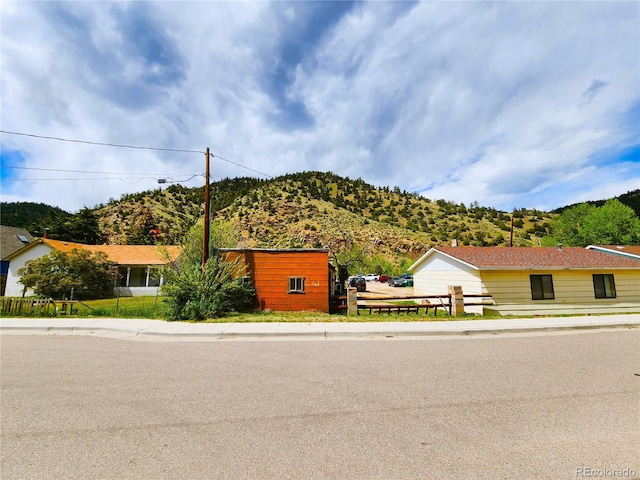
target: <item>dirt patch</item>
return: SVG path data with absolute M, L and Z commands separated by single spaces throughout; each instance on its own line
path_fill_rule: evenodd
M 363 299 L 367 298 L 385 296 L 391 296 L 395 297 L 410 296 L 414 295 L 414 287 L 393 287 L 384 282 L 370 281 L 366 283 L 367 287 L 367 292 L 358 292 L 358 297 Z

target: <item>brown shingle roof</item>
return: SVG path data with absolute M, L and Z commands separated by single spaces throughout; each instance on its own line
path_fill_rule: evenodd
M 74 249 L 80 249 L 89 251 L 93 253 L 98 252 L 104 252 L 108 257 L 112 261 L 119 265 L 162 265 L 168 263 L 164 254 L 168 254 L 170 261 L 176 260 L 181 251 L 181 247 L 177 246 L 132 245 L 88 245 L 77 243 L 50 239 L 40 239 L 36 242 L 45 244 L 53 249 L 64 252 L 69 252 Z
M 604 268 L 633 268 L 640 269 L 640 260 L 587 249 L 580 247 L 564 247 L 560 249 L 555 247 L 433 247 L 438 251 L 483 270 L 490 269 L 563 269 Z
M 18 235 L 23 236 L 27 239 L 29 243 L 34 241 L 34 237 L 24 228 L 0 225 L 0 258 L 4 259 L 8 256 L 21 249 L 25 246 L 25 243 L 18 238 Z

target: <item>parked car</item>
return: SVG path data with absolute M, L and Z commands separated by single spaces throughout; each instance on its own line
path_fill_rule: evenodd
M 355 287 L 358 292 L 362 292 L 366 291 L 366 281 L 364 277 L 362 276 L 356 276 L 354 277 L 350 277 L 349 284 L 351 287 Z
M 375 274 L 370 273 L 370 274 L 365 275 L 365 280 L 368 281 L 377 281 L 379 280 L 379 276 Z
M 381 275 L 378 277 L 378 281 L 381 282 L 385 283 L 389 281 L 390 277 L 386 275 Z
M 406 285 L 405 281 L 406 280 L 401 277 L 393 277 L 388 280 L 388 284 L 391 286 L 396 287 L 403 287 Z
M 404 280 L 405 284 L 405 286 L 409 287 L 413 287 L 414 285 L 413 275 L 406 273 L 401 276 Z

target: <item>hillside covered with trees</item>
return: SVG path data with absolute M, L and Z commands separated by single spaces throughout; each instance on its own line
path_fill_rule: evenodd
M 490 246 L 533 246 L 561 241 L 566 245 L 585 240 L 559 233 L 571 230 L 560 222 L 572 208 L 553 213 L 523 208 L 507 212 L 481 206 L 476 202 L 466 205 L 440 199 L 431 199 L 395 188 L 371 186 L 360 179 L 354 180 L 323 172 L 302 172 L 265 180 L 246 177 L 221 180 L 210 185 L 212 219 L 227 222 L 236 234 L 237 247 L 270 248 L 293 248 L 326 247 L 333 249 L 355 248 L 383 271 L 387 265 L 405 266 L 434 245 L 450 245 L 454 241 L 459 245 Z M 27 228 L 34 236 L 42 236 L 47 228 L 49 237 L 86 243 L 137 244 L 183 244 L 187 233 L 203 216 L 204 187 L 189 188 L 174 183 L 166 188 L 126 195 L 90 209 L 85 207 L 73 215 L 45 205 L 2 203 L 2 224 Z M 637 214 L 620 200 L 608 214 L 624 207 L 627 217 L 637 219 Z M 627 193 L 624 199 L 633 202 L 639 197 L 637 191 Z M 605 206 L 590 205 L 590 216 Z M 637 242 L 631 234 L 625 238 Z

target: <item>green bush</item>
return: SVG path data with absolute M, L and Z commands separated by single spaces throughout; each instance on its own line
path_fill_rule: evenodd
M 200 320 L 222 317 L 232 312 L 244 312 L 252 310 L 256 296 L 254 287 L 245 282 L 244 266 L 239 258 L 232 260 L 216 249 L 207 261 L 203 273 L 200 249 L 202 235 L 200 231 L 200 235 L 192 234 L 179 259 L 163 268 L 163 275 L 167 282 L 162 288 L 162 292 L 168 297 L 163 300 L 170 320 Z M 222 243 L 220 236 L 229 237 L 228 230 L 221 230 L 221 226 L 217 224 L 218 230 L 212 234 L 211 243 L 218 246 Z

